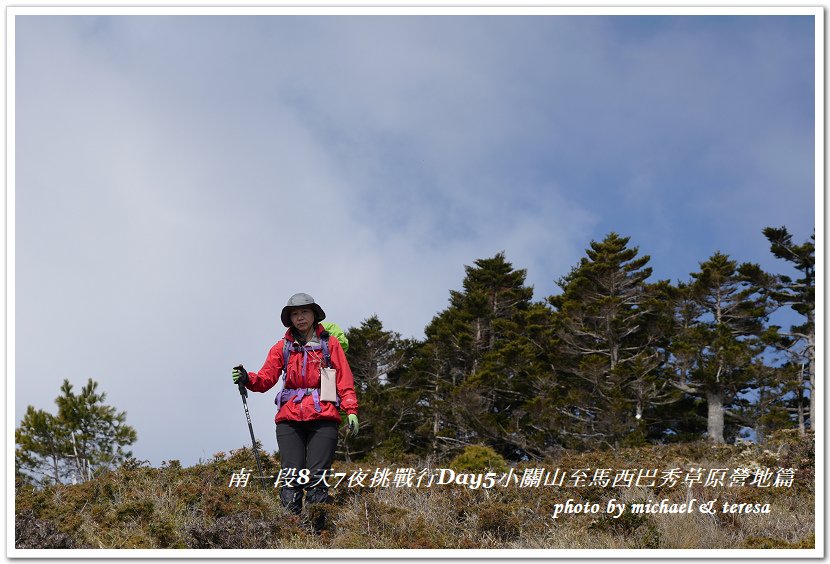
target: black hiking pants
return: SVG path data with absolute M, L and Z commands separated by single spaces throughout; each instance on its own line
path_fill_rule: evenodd
M 302 507 L 303 491 L 307 489 L 306 498 L 307 503 L 328 502 L 328 487 L 323 479 L 326 471 L 330 469 L 333 463 L 338 436 L 337 422 L 325 420 L 323 421 L 297 422 L 280 422 L 276 424 L 276 433 L 282 469 L 296 469 L 297 473 L 292 485 L 282 485 L 280 492 L 282 505 L 295 513 L 299 513 Z M 307 468 L 309 479 L 307 483 L 302 483 L 300 471 Z

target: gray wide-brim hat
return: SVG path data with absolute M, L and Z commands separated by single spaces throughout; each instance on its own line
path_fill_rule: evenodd
M 286 306 L 282 309 L 281 316 L 281 320 L 285 327 L 291 327 L 290 313 L 292 309 L 300 307 L 306 307 L 313 310 L 315 317 L 315 322 L 321 322 L 326 316 L 323 310 L 319 305 L 315 303 L 313 297 L 305 293 L 298 293 L 290 297 Z

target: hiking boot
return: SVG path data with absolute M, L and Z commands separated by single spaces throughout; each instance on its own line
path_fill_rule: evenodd
M 316 486 L 308 489 L 306 495 L 306 504 L 319 503 L 328 503 L 330 499 L 327 486 Z
M 284 508 L 285 508 L 290 512 L 294 514 L 298 514 L 301 512 L 303 503 L 303 488 L 296 488 L 282 487 L 280 490 L 280 500 Z

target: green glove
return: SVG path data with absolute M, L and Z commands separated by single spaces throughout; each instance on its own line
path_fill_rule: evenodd
M 240 365 L 233 368 L 232 377 L 233 383 L 237 385 L 243 385 L 247 384 L 249 380 L 247 372 L 242 365 Z
M 348 424 L 350 428 L 352 435 L 357 436 L 359 429 L 359 423 L 358 418 L 356 414 L 348 414 Z
M 348 340 L 345 335 L 342 329 L 336 323 L 325 321 L 320 323 L 326 331 L 331 335 L 337 338 L 340 343 L 344 353 L 348 351 L 349 345 Z

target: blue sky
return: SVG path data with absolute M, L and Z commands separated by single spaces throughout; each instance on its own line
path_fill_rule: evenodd
M 30 405 L 49 410 L 64 377 L 79 387 L 93 377 L 139 433 L 134 454 L 155 464 L 175 458 L 188 465 L 249 441 L 238 394 L 230 383 L 230 367 L 240 363 L 257 370 L 282 331 L 278 313 L 293 292 L 308 291 L 343 328 L 377 314 L 386 327 L 416 338 L 462 283 L 464 266 L 503 251 L 516 268 L 526 268 L 537 300 L 556 292 L 555 281 L 576 264 L 590 243 L 615 230 L 652 257 L 654 278 L 683 280 L 717 250 L 776 272 L 792 273 L 769 252 L 762 228 L 786 225 L 800 243 L 815 229 L 815 103 L 813 19 L 805 16 L 400 16 L 17 16 L 15 22 L 15 251 L 15 420 Z M 274 450 L 272 394 L 255 395 L 249 400 L 258 438 Z

